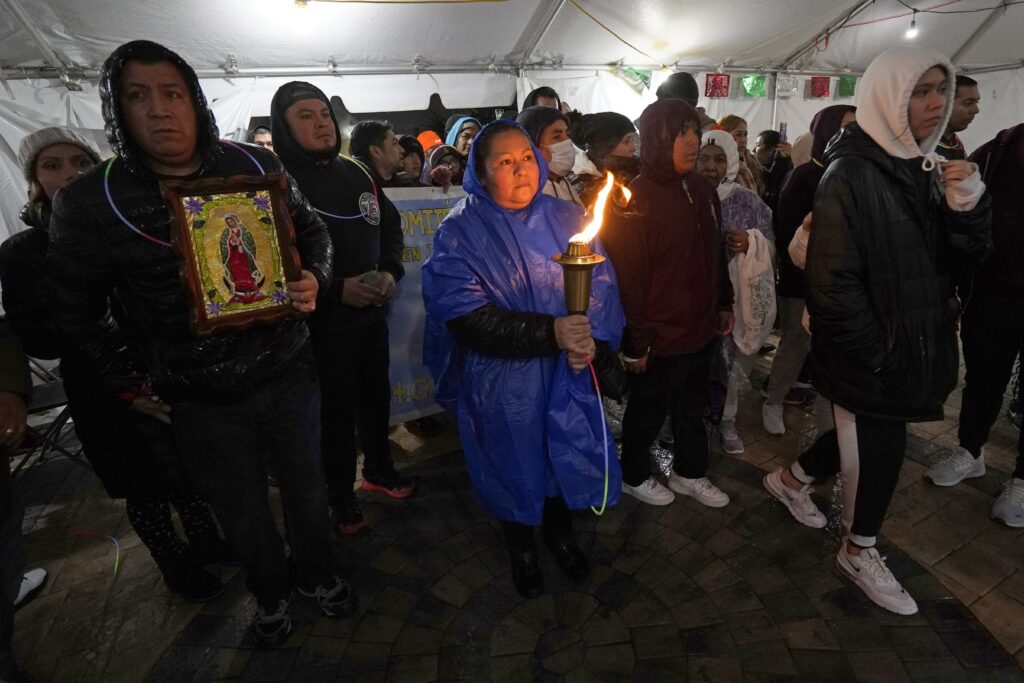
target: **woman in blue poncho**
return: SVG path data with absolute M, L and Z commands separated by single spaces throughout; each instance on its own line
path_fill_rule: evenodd
M 581 580 L 589 571 L 588 561 L 573 541 L 570 510 L 616 503 L 622 480 L 613 443 L 602 418 L 602 407 L 586 369 L 588 356 L 599 366 L 618 344 L 624 322 L 613 272 L 607 261 L 594 270 L 589 316 L 567 315 L 561 268 L 551 260 L 580 228 L 583 214 L 576 205 L 541 194 L 541 179 L 548 175 L 545 161 L 518 124 L 504 120 L 487 125 L 473 142 L 463 185 L 469 196 L 457 205 L 434 236 L 433 256 L 423 269 L 423 293 L 427 314 L 423 356 L 437 382 L 437 401 L 456 414 L 471 479 L 481 504 L 503 523 L 517 591 L 530 598 L 544 591 L 532 527 L 542 524 L 544 542 L 564 572 L 572 579 Z

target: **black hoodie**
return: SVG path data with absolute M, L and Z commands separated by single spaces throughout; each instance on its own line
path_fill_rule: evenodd
M 150 41 L 132 41 L 115 50 L 102 67 L 101 92 L 108 139 L 118 155 L 110 164 L 102 164 L 58 192 L 54 202 L 46 271 L 53 284 L 53 314 L 59 333 L 64 334 L 113 388 L 122 388 L 141 367 L 148 368 L 162 399 L 229 403 L 265 381 L 288 371 L 309 338 L 305 321 L 294 317 L 272 326 L 260 326 L 198 339 L 190 335 L 188 302 L 180 276 L 180 262 L 170 245 L 170 216 L 160 192 L 157 177 L 146 165 L 126 130 L 119 107 L 121 73 L 127 61 L 169 62 L 180 71 L 194 102 L 198 127 L 197 151 L 203 160 L 198 177 L 222 177 L 284 172 L 276 155 L 252 145 L 234 147 L 219 141 L 217 129 L 194 72 L 176 53 Z M 323 290 L 330 278 L 333 252 L 327 230 L 291 181 L 286 196 L 303 268 L 313 273 Z M 110 297 L 114 294 L 124 307 L 126 332 L 106 316 Z
M 397 283 L 405 273 L 402 263 L 403 239 L 400 214 L 384 193 L 380 179 L 369 165 L 340 155 L 341 134 L 327 97 L 314 85 L 296 81 L 280 86 L 272 101 L 271 122 L 275 151 L 306 197 L 327 225 L 335 251 L 334 274 L 330 286 L 321 290 L 312 324 L 315 334 L 359 329 L 386 320 L 387 307 L 368 306 L 363 308 L 351 307 L 341 302 L 343 279 L 375 269 L 390 273 Z M 308 98 L 320 99 L 328 104 L 336 132 L 335 148 L 319 155 L 311 155 L 296 143 L 285 117 L 285 111 L 296 101 Z

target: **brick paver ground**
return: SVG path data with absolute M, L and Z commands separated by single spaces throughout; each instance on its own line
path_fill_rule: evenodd
M 547 594 L 526 602 L 514 592 L 497 526 L 476 504 L 452 432 L 427 442 L 403 431 L 396 438 L 408 454 L 406 470 L 420 481 L 417 496 L 401 502 L 374 496 L 363 497 L 371 532 L 335 543 L 336 552 L 363 601 L 355 618 L 330 621 L 299 597 L 292 603 L 297 629 L 283 649 L 254 652 L 244 634 L 253 607 L 237 570 L 225 570 L 226 593 L 206 605 L 192 605 L 168 593 L 147 553 L 126 523 L 122 502 L 108 500 L 90 471 L 62 459 L 39 464 L 17 480 L 26 505 L 29 562 L 46 567 L 52 576 L 40 596 L 18 613 L 16 647 L 25 668 L 38 679 L 99 681 L 244 679 L 330 681 L 536 680 L 753 681 L 763 680 L 902 681 L 1024 680 L 1024 536 L 988 520 L 988 503 L 1009 470 L 1016 432 L 999 425 L 988 458 L 994 472 L 967 485 L 941 490 L 922 481 L 922 472 L 955 437 L 956 393 L 949 421 L 913 427 L 906 467 L 881 542 L 894 571 L 921 604 L 921 614 L 902 618 L 874 607 L 834 569 L 836 535 L 800 527 L 759 485 L 764 472 L 790 460 L 812 438 L 813 418 L 805 409 L 787 408 L 788 435 L 769 438 L 760 428 L 760 397 L 748 388 L 743 391 L 740 430 L 748 446 L 740 457 L 714 453 L 711 477 L 734 498 L 730 506 L 716 511 L 681 498 L 666 508 L 646 507 L 627 497 L 602 517 L 578 513 L 579 540 L 595 565 L 591 576 L 578 586 L 567 582 L 542 549 Z M 113 543 L 87 533 L 115 534 L 122 548 L 120 573 L 113 575 Z M 831 490 L 822 490 L 818 503 L 834 515 Z

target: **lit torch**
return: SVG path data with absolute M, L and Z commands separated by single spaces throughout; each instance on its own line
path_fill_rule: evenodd
M 593 217 L 589 225 L 570 239 L 566 252 L 555 255 L 552 259 L 563 268 L 564 286 L 566 303 L 569 314 L 585 314 L 589 306 L 593 268 L 606 258 L 591 251 L 589 244 L 597 234 L 602 226 L 605 209 L 609 196 L 615 184 L 614 176 L 608 172 L 606 182 L 599 194 L 592 213 Z M 630 194 L 626 188 L 621 188 L 624 196 L 628 201 Z

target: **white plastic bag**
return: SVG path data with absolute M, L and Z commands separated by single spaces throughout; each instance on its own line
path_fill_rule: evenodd
M 747 253 L 737 255 L 729 262 L 729 272 L 735 295 L 734 313 L 735 317 L 733 337 L 737 347 L 743 354 L 751 354 L 758 351 L 770 334 L 777 312 L 772 246 L 769 240 L 757 229 L 748 230 L 749 242 Z

